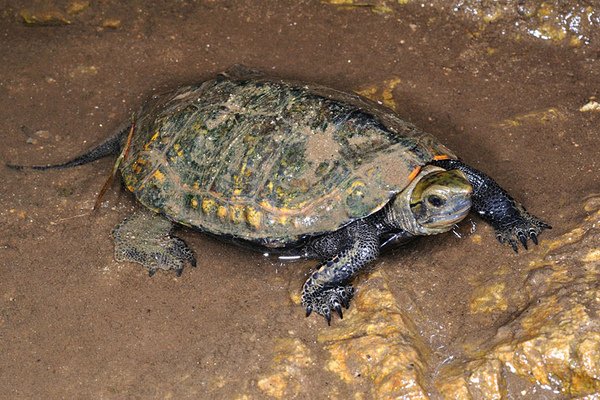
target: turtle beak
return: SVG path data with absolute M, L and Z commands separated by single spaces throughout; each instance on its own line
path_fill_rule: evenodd
M 433 229 L 443 229 L 448 230 L 455 224 L 463 220 L 469 212 L 472 204 L 471 199 L 471 192 L 467 193 L 464 193 L 461 197 L 451 202 L 445 209 L 443 213 L 436 214 L 432 214 L 425 223 L 429 227 Z

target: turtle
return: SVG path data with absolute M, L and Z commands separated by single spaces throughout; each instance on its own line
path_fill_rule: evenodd
M 466 164 L 436 138 L 402 119 L 391 109 L 363 97 L 322 86 L 273 77 L 243 66 L 236 66 L 212 78 L 152 96 L 142 107 L 131 122 L 126 124 L 107 140 L 67 162 L 27 167 L 40 170 L 73 167 L 111 155 L 120 155 L 114 169 L 119 171 L 124 185 L 144 207 L 127 218 L 113 230 L 116 260 L 143 264 L 152 276 L 158 270 L 173 270 L 180 276 L 185 265 L 196 266 L 196 258 L 185 242 L 172 233 L 174 225 L 182 225 L 227 241 L 286 258 L 315 258 L 320 263 L 309 275 L 302 288 L 301 301 L 307 316 L 314 312 L 324 317 L 329 324 L 335 312 L 341 319 L 354 294 L 353 279 L 376 260 L 381 251 L 415 237 L 449 232 L 472 211 L 493 227 L 499 242 L 508 244 L 518 253 L 518 242 L 527 250 L 529 240 L 537 244 L 539 234 L 550 225 L 531 214 L 488 175 Z

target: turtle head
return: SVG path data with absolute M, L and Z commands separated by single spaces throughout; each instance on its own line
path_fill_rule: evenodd
M 411 211 L 420 231 L 425 234 L 435 234 L 445 232 L 449 230 L 467 215 L 471 207 L 471 201 L 472 187 L 463 172 L 456 170 L 437 170 L 422 176 L 411 191 L 409 204 Z

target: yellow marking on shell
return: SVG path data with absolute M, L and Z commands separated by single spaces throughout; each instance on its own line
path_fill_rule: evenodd
M 366 186 L 364 182 L 360 180 L 355 180 L 346 190 L 347 194 L 358 193 L 362 193 L 362 190 L 360 190 L 361 187 L 365 187 Z
M 239 196 L 242 192 L 242 190 L 238 188 L 237 188 L 233 190 L 233 195 L 235 196 Z
M 298 209 L 302 209 L 307 203 L 307 201 L 303 201 L 299 203 L 295 206 L 295 210 L 296 208 Z
M 132 171 L 136 174 L 140 174 L 143 170 L 143 165 L 144 167 L 147 163 L 147 160 L 144 159 L 140 157 L 139 157 L 132 163 L 131 167 Z
M 239 174 L 238 176 L 237 173 L 235 176 L 234 174 L 232 178 L 233 180 L 234 194 L 238 196 L 241 192 L 241 188 L 243 185 L 243 181 Z
M 141 173 L 143 169 L 142 169 L 141 165 L 136 162 L 132 165 L 132 169 L 135 174 L 139 174 Z
M 144 150 L 149 150 L 152 143 L 159 137 L 160 133 L 159 131 L 156 131 L 150 139 L 144 146 Z
M 211 199 L 206 198 L 202 200 L 202 202 L 201 207 L 203 212 L 206 214 L 210 214 L 216 207 L 216 203 L 215 201 Z
M 260 206 L 264 209 L 269 211 L 273 211 L 274 208 L 272 207 L 268 201 L 264 200 L 260 202 Z
M 280 186 L 278 186 L 275 190 L 276 193 L 278 197 L 284 197 L 286 195 L 286 191 Z
M 245 218 L 248 225 L 253 228 L 258 229 L 261 225 L 262 217 L 262 213 L 257 210 L 249 206 L 245 208 Z
M 219 205 L 217 209 L 217 215 L 220 219 L 224 219 L 227 217 L 228 211 L 227 207 L 220 205 Z
M 196 198 L 192 198 L 190 202 L 191 207 L 195 209 L 198 207 L 198 202 Z
M 245 219 L 244 210 L 245 207 L 240 205 L 235 205 L 230 208 L 230 219 L 234 224 L 238 224 L 242 223 Z
M 250 168 L 246 168 L 245 165 L 242 171 L 244 176 L 246 177 L 250 177 L 252 174 L 252 169 Z
M 179 143 L 177 143 L 173 145 L 173 148 L 176 153 L 177 157 L 182 157 L 183 155 L 183 151 Z M 171 158 L 174 160 L 175 158 L 176 157 Z
M 135 190 L 134 186 L 132 185 L 126 185 L 127 190 L 131 191 L 129 192 L 134 192 Z
M 165 177 L 165 176 L 161 171 L 157 169 L 152 176 L 153 176 L 153 178 L 157 180 L 157 181 L 162 183 L 164 181 Z
M 276 219 L 279 224 L 284 225 L 288 225 L 289 221 L 289 216 L 287 215 L 278 215 Z
M 208 131 L 205 129 L 204 128 L 203 121 L 199 120 L 196 120 L 192 125 L 192 130 L 201 134 L 205 136 Z
M 273 191 L 273 182 L 271 181 L 269 181 L 267 185 L 268 190 L 271 192 Z
M 300 203 L 299 207 L 295 208 L 283 207 L 276 207 L 272 205 L 269 201 L 264 200 L 259 203 L 260 207 L 267 212 L 279 217 L 275 217 L 275 220 L 281 219 L 283 217 L 301 215 L 305 215 L 315 206 L 310 202 L 304 202 Z M 327 201 L 332 204 L 341 201 L 342 196 L 338 190 L 334 190 L 329 193 L 321 197 L 320 203 Z M 285 224 L 287 223 L 287 219 L 286 222 L 282 222 Z
M 198 190 L 200 188 L 199 181 L 195 181 L 193 184 L 193 189 Z

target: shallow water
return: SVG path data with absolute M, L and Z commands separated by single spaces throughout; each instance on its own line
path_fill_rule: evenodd
M 237 62 L 286 77 L 359 91 L 394 106 L 401 116 L 433 134 L 472 165 L 488 173 L 535 214 L 554 226 L 539 239 L 547 240 L 572 229 L 583 216 L 583 199 L 598 192 L 599 113 L 578 111 L 600 89 L 599 51 L 594 42 L 581 46 L 524 38 L 516 40 L 493 26 L 484 29 L 437 8 L 393 5 L 390 12 L 376 12 L 370 7 L 343 7 L 317 2 L 233 2 L 229 1 L 124 3 L 109 0 L 89 5 L 76 13 L 70 6 L 84 2 L 6 2 L 0 17 L 0 110 L 1 160 L 22 163 L 60 162 L 109 136 L 155 90 L 205 79 Z M 323 367 L 329 356 L 315 338 L 329 328 L 320 317 L 306 317 L 294 300 L 313 262 L 283 262 L 185 230 L 179 233 L 196 252 L 199 264 L 179 278 L 165 273 L 150 278 L 139 265 L 115 263 L 109 231 L 136 207 L 132 198 L 116 185 L 106 194 L 101 210 L 90 212 L 96 196 L 113 164 L 107 159 L 70 170 L 24 173 L 0 167 L 3 190 L 0 195 L 0 398 L 124 398 L 267 398 L 257 381 L 274 368 L 278 339 L 289 337 L 301 341 L 311 354 L 309 367 L 303 373 L 297 398 L 348 398 L 357 390 Z M 492 230 L 473 216 L 474 234 L 469 219 L 458 228 L 463 238 L 450 234 L 424 238 L 384 254 L 378 262 L 398 299 L 412 298 L 409 311 L 424 339 L 433 350 L 432 365 L 461 355 L 464 341 L 485 342 L 515 309 L 488 314 L 470 313 L 467 293 L 473 285 L 502 270 L 509 278 L 536 256 L 537 247 L 517 255 L 495 241 Z M 26 26 L 21 17 L 24 8 L 41 14 L 59 10 L 72 24 L 61 26 Z

